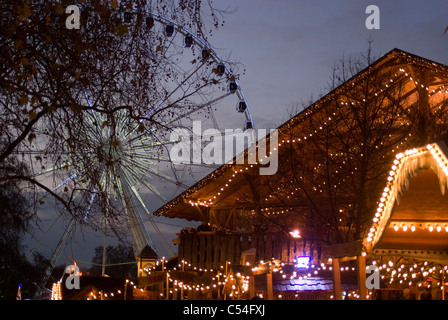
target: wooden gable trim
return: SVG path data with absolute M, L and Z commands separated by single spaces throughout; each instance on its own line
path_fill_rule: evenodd
M 438 143 L 429 144 L 425 147 L 412 149 L 405 152 L 397 154 L 393 164 L 389 173 L 388 181 L 381 197 L 379 203 L 373 222 L 368 234 L 364 239 L 363 243 L 367 251 L 372 251 L 379 242 L 392 217 L 395 204 L 400 202 L 400 197 L 409 188 L 409 180 L 421 170 L 429 169 L 433 169 L 438 177 L 442 195 L 445 193 L 448 182 L 448 148 L 443 141 Z

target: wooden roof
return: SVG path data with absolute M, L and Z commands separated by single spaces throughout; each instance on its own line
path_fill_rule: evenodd
M 369 252 L 381 255 L 397 255 L 443 262 L 448 262 L 448 195 L 446 191 L 448 184 L 448 149 L 444 141 L 439 143 L 429 144 L 425 147 L 413 149 L 397 155 L 389 175 L 388 181 L 381 198 L 371 227 L 368 234 L 364 240 L 364 245 Z
M 375 74 L 391 74 L 390 83 L 386 83 L 380 94 L 394 87 L 398 82 L 404 86 L 404 95 L 406 99 L 416 99 L 422 90 L 428 93 L 429 99 L 434 99 L 432 94 L 445 88 L 448 83 L 448 67 L 397 49 L 393 49 L 368 67 L 287 121 L 278 128 L 279 156 L 279 166 L 282 166 L 282 146 L 295 142 L 304 142 L 311 137 L 318 134 L 318 131 L 310 131 L 308 121 L 313 117 L 320 120 L 324 123 L 330 122 L 331 118 L 325 115 L 325 108 L 330 103 L 338 103 L 342 93 L 355 90 L 359 82 L 364 81 Z M 181 218 L 189 220 L 203 221 L 207 220 L 206 213 L 209 208 L 242 208 L 253 209 L 255 205 L 248 195 L 252 193 L 253 189 L 263 185 L 271 176 L 259 176 L 259 165 L 236 164 L 236 156 L 234 160 L 218 168 L 187 190 L 182 193 L 154 212 L 155 215 L 161 215 L 173 218 Z M 285 209 L 285 204 L 262 198 L 265 207 Z M 425 78 L 426 88 L 420 82 L 419 70 L 426 70 Z M 298 207 L 302 205 L 291 200 L 287 205 Z M 440 102 L 431 100 L 429 103 L 436 108 Z M 248 150 L 243 154 L 247 158 Z

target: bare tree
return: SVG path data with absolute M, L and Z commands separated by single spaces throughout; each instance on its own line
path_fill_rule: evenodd
M 123 204 L 110 204 L 110 189 L 101 189 L 104 184 L 97 172 L 100 168 L 113 167 L 113 163 L 120 160 L 116 153 L 124 151 L 116 137 L 125 120 L 130 132 L 136 132 L 136 140 L 147 138 L 149 130 L 168 127 L 180 121 L 182 116 L 205 110 L 207 106 L 206 99 L 200 104 L 191 97 L 204 94 L 204 89 L 212 84 L 221 88 L 228 79 L 217 81 L 212 77 L 218 72 L 203 52 L 196 52 L 198 58 L 187 63 L 199 72 L 185 73 L 179 72 L 179 58 L 182 48 L 175 45 L 168 34 L 168 21 L 175 21 L 205 39 L 220 25 L 223 11 L 218 10 L 209 2 L 185 0 L 173 1 L 65 1 L 41 1 L 22 0 L 1 2 L 0 7 L 0 116 L 2 120 L 0 126 L 0 165 L 12 154 L 20 154 L 30 161 L 31 171 L 29 175 L 1 175 L 0 181 L 21 180 L 29 182 L 56 198 L 62 207 L 80 218 L 86 214 L 86 206 L 94 190 L 102 208 L 92 207 L 88 210 L 116 211 L 118 221 Z M 80 8 L 80 29 L 65 29 L 67 17 L 66 7 L 75 4 Z M 36 178 L 36 172 L 55 171 L 56 167 L 61 173 L 53 182 L 45 183 Z M 75 172 L 81 179 L 67 182 L 62 189 L 55 192 L 59 180 L 68 178 Z M 107 139 L 91 140 L 95 130 L 108 131 Z M 166 136 L 153 134 L 153 139 L 166 141 Z M 162 27 L 156 23 L 155 19 L 166 19 Z M 183 88 L 174 95 L 170 94 L 176 86 Z M 121 174 L 111 169 L 110 174 Z

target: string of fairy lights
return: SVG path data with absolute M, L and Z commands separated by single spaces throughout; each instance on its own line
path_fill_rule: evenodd
M 153 272 L 160 271 L 164 272 L 170 284 L 168 294 L 172 295 L 181 291 L 205 293 L 215 290 L 223 291 L 223 286 L 228 286 L 227 294 L 229 299 L 240 298 L 249 292 L 250 275 L 246 275 L 239 272 L 231 272 L 231 265 L 230 261 L 216 269 L 210 268 L 199 268 L 184 260 L 170 270 L 161 270 L 157 268 L 167 262 L 162 257 L 151 269 L 145 268 L 144 270 L 148 276 Z M 371 264 L 377 266 L 381 279 L 391 287 L 413 287 L 423 289 L 436 289 L 444 290 L 448 283 L 445 279 L 448 270 L 448 266 L 428 261 L 417 260 L 401 261 L 392 259 L 385 261 L 381 259 L 372 259 Z M 331 258 L 326 263 L 312 264 L 304 268 L 290 272 L 285 271 L 286 264 L 274 259 L 267 261 L 258 261 L 257 266 L 251 268 L 252 272 L 256 272 L 261 266 L 268 266 L 273 273 L 284 279 L 297 279 L 301 280 L 314 279 L 325 277 L 325 271 L 333 271 Z M 90 291 L 86 299 L 91 300 L 111 299 L 122 296 L 128 285 L 135 290 L 145 291 L 144 287 L 139 289 L 138 284 L 128 279 L 123 289 L 118 289 L 108 292 Z M 195 271 L 201 273 L 203 282 L 195 283 L 175 278 L 175 272 L 180 270 L 187 271 Z M 53 284 L 51 300 L 62 300 L 61 287 L 62 280 Z M 356 272 L 356 267 L 349 261 L 339 267 L 341 272 Z M 351 299 L 360 299 L 357 290 L 346 290 L 345 294 Z M 285 294 L 277 293 L 276 299 L 282 299 Z M 167 291 L 160 292 L 160 298 L 166 297 Z M 367 298 L 371 296 L 373 292 L 369 291 Z
M 230 272 L 232 263 L 228 262 L 216 269 L 210 268 L 203 268 L 192 266 L 192 264 L 183 259 L 178 265 L 171 270 L 165 270 L 167 275 L 168 281 L 173 285 L 169 292 L 171 295 L 175 291 L 179 291 L 182 289 L 187 291 L 206 292 L 210 290 L 222 290 L 222 286 L 226 286 L 229 282 L 229 288 L 230 292 L 228 294 L 229 298 L 239 297 L 249 291 L 249 275 L 245 275 L 240 272 Z M 312 264 L 300 271 L 294 271 L 290 273 L 285 272 L 283 268 L 286 264 L 273 258 L 269 261 L 258 260 L 257 266 L 251 268 L 251 272 L 256 272 L 261 268 L 271 268 L 272 272 L 278 274 L 283 279 L 306 279 L 312 277 L 317 277 L 320 270 L 326 270 L 327 268 L 324 264 L 320 265 L 316 265 Z M 174 275 L 174 271 L 178 271 L 179 269 L 199 272 L 208 277 L 210 281 L 206 283 L 189 283 L 180 279 L 176 279 Z M 143 269 L 148 276 L 151 272 L 158 271 L 158 267 L 163 264 L 163 260 L 156 262 L 154 266 L 150 269 L 146 268 Z M 163 292 L 159 294 L 163 297 Z
M 167 294 L 172 294 L 176 291 L 182 290 L 204 292 L 211 290 L 219 290 L 229 282 L 231 290 L 228 297 L 238 297 L 248 291 L 250 276 L 239 273 L 230 272 L 230 261 L 216 269 L 210 268 L 198 268 L 183 259 L 177 266 L 171 270 L 162 269 L 166 274 L 167 280 L 172 285 Z M 390 285 L 437 289 L 444 290 L 448 282 L 445 282 L 445 275 L 448 270 L 448 266 L 428 261 L 409 261 L 399 262 L 392 259 L 386 261 L 382 259 L 372 259 L 371 264 L 378 266 L 381 279 Z M 397 172 L 402 164 L 404 159 L 424 153 L 429 152 L 445 174 L 448 176 L 448 161 L 440 155 L 437 145 L 428 145 L 423 148 L 416 148 L 405 151 L 397 155 L 388 177 L 388 184 L 384 189 L 367 238 L 367 243 L 373 242 L 379 234 L 380 224 L 385 218 L 384 212 L 390 209 L 393 192 L 398 192 L 392 189 L 397 178 Z M 268 264 L 272 271 L 285 279 L 306 279 L 312 277 L 319 277 L 323 271 L 332 271 L 331 260 L 317 265 L 312 264 L 300 272 L 296 271 L 286 272 L 285 264 L 272 261 L 259 261 L 258 265 Z M 219 198 L 235 181 L 238 175 L 249 171 L 254 165 L 248 165 L 234 170 L 229 178 L 225 180 L 216 192 L 209 194 L 205 199 L 187 200 L 191 206 L 212 206 Z M 412 77 L 404 68 L 400 68 L 396 74 L 379 91 L 374 93 L 376 97 L 385 90 L 389 89 L 398 78 L 404 76 L 416 86 L 428 92 L 428 97 L 432 97 L 438 94 L 448 94 L 448 85 L 441 85 L 437 88 L 431 89 Z M 303 142 L 317 134 L 330 124 L 334 117 L 328 116 L 317 129 L 300 137 L 279 140 L 278 146 L 272 148 L 271 154 L 282 147 Z M 175 272 L 180 270 L 185 271 L 186 267 L 191 271 L 197 271 L 209 277 L 210 281 L 199 283 L 191 283 L 175 277 Z M 448 233 L 448 225 L 427 224 L 426 228 L 430 231 L 440 232 L 444 230 Z M 57 300 L 61 298 L 61 282 L 53 284 L 52 299 Z M 394 230 L 415 231 L 416 226 L 409 224 L 393 225 Z M 163 258 L 157 262 L 153 268 L 142 270 L 148 275 L 156 271 L 160 264 L 165 265 L 166 260 Z M 348 263 L 340 267 L 340 272 L 353 272 L 357 269 Z M 112 297 L 116 294 L 121 294 L 121 290 L 103 293 L 103 297 Z M 398 151 L 408 138 L 404 138 L 400 145 L 394 146 L 391 152 Z M 347 293 L 356 300 L 359 296 L 354 290 Z M 126 281 L 136 289 L 144 291 L 131 281 Z M 91 294 L 93 300 L 100 298 L 95 294 Z M 340 101 L 341 105 L 348 105 L 348 101 Z M 256 271 L 257 265 L 251 271 Z M 281 294 L 276 298 L 281 299 Z M 372 295 L 370 291 L 368 298 Z
M 403 68 L 400 68 L 384 85 L 384 86 L 372 95 L 377 96 L 386 90 L 391 88 L 393 83 L 397 82 L 399 80 L 404 76 L 410 81 L 414 83 L 416 87 L 419 87 L 428 92 L 428 96 L 432 97 L 437 94 L 448 94 L 448 85 L 441 85 L 436 88 L 432 89 L 422 84 L 411 76 L 412 75 Z M 235 170 L 233 171 L 232 176 L 222 183 L 217 192 L 208 194 L 206 199 L 199 199 L 195 200 L 189 199 L 188 202 L 191 206 L 203 206 L 208 207 L 213 205 L 231 184 L 239 174 L 249 171 L 255 165 L 251 164 Z M 277 147 L 273 146 L 272 150 L 263 158 L 259 159 L 259 164 L 269 156 L 273 152 L 277 152 L 280 147 L 303 142 L 317 134 L 327 126 L 335 119 L 336 114 L 334 111 L 333 116 L 329 116 L 323 120 L 322 124 L 312 132 L 299 137 L 292 137 L 289 139 L 283 139 L 279 142 Z M 389 153 L 393 154 L 400 150 L 412 134 L 409 132 L 409 136 L 402 139 L 402 141 L 391 149 Z M 340 105 L 347 105 L 351 104 L 356 105 L 357 101 L 341 101 Z M 313 187 L 316 192 L 323 192 L 321 185 Z M 337 183 L 332 187 L 338 188 Z M 290 193 L 294 195 L 294 190 Z M 265 200 L 269 200 L 269 195 Z M 352 169 L 356 171 L 357 167 Z M 366 102 L 364 98 L 362 102 Z M 409 121 L 406 125 L 410 125 Z
M 418 87 L 427 92 L 429 98 L 439 95 L 444 95 L 448 93 L 448 85 L 440 84 L 436 87 L 430 88 L 412 77 L 411 71 L 408 71 L 404 68 L 399 68 L 390 79 L 386 81 L 382 88 L 372 94 L 376 97 L 386 90 L 392 89 L 394 84 L 400 81 L 400 78 L 406 78 Z M 321 104 L 332 100 L 345 105 L 349 102 L 343 101 L 338 101 L 341 94 L 346 90 L 350 90 L 350 82 L 347 85 L 338 87 L 333 92 L 329 93 L 325 99 L 314 104 L 278 128 L 279 132 L 287 131 L 298 122 L 301 122 L 317 111 L 321 110 Z M 394 53 L 398 59 L 403 61 L 413 67 L 418 66 L 423 70 L 428 69 L 442 77 L 447 77 L 446 70 L 438 68 L 436 64 L 427 61 L 418 57 L 415 57 L 404 52 L 398 51 Z M 229 187 L 233 179 L 238 174 L 248 170 L 254 165 L 250 165 L 238 170 L 234 170 L 232 177 L 222 183 L 219 192 L 210 193 L 203 199 L 189 199 L 188 201 L 191 206 L 203 206 L 208 207 L 217 201 L 225 189 Z M 321 125 L 312 132 L 306 134 L 300 137 L 293 137 L 279 141 L 278 147 L 304 142 L 321 131 L 333 121 L 334 117 L 329 116 L 321 120 Z M 188 194 L 191 194 L 200 188 L 211 179 L 219 177 L 231 167 L 231 165 L 225 165 L 215 172 L 214 172 L 195 187 L 190 189 Z M 370 76 L 370 72 L 365 73 L 363 71 L 351 79 L 352 88 L 360 81 L 367 80 Z M 179 202 L 183 200 L 181 196 L 173 200 L 166 205 L 161 210 L 157 211 L 157 215 L 161 215 L 165 212 L 168 211 Z M 390 149 L 389 154 L 394 154 L 402 149 L 409 137 L 406 137 Z M 315 192 L 322 192 L 322 188 L 314 187 Z M 269 157 L 266 154 L 263 159 L 259 159 L 259 164 L 262 164 L 263 160 Z M 435 103 L 440 110 L 443 104 Z M 408 122 L 403 125 L 410 125 L 409 120 Z M 277 147 L 272 149 L 277 152 Z M 349 103 L 356 103 L 356 100 Z M 419 95 L 422 94 L 420 89 Z M 334 112 L 333 116 L 337 115 Z

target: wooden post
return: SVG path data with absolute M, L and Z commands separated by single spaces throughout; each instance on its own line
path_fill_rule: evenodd
M 226 259 L 225 264 L 225 278 L 228 279 L 228 265 L 229 263 Z M 224 298 L 225 301 L 226 299 L 227 294 L 225 292 L 223 296 Z M 224 284 L 223 291 L 224 293 L 225 286 Z
M 127 286 L 129 281 L 130 280 L 126 279 L 124 290 L 124 300 L 128 299 L 127 298 Z
M 366 290 L 367 292 L 366 285 L 366 260 L 365 256 L 361 255 L 357 257 L 357 265 L 358 285 L 358 293 L 360 297 L 360 300 L 366 300 Z
M 334 300 L 341 300 L 342 298 L 341 284 L 340 263 L 339 259 L 335 258 L 333 260 L 332 258 L 333 276 L 333 290 Z
M 184 284 L 182 283 L 180 290 L 180 300 L 184 300 Z M 182 259 L 182 268 L 181 270 L 184 275 L 185 267 L 185 261 L 186 260 Z
M 166 296 L 165 300 L 169 300 L 169 274 L 170 273 L 166 272 Z
M 442 300 L 445 300 L 445 269 L 442 269 Z
M 218 291 L 217 289 L 217 299 L 220 300 L 220 286 L 218 283 L 217 287 Z M 217 277 L 217 283 L 221 282 L 220 281 L 220 272 L 218 268 Z
M 255 296 L 256 292 L 255 283 L 255 275 L 254 277 L 253 275 L 249 277 L 249 297 L 250 299 Z
M 267 284 L 267 300 L 273 300 L 273 291 L 272 274 L 272 267 L 271 265 L 269 273 L 266 274 Z
M 178 300 L 178 291 L 175 287 L 174 289 L 174 284 L 173 286 L 173 291 L 172 300 Z

